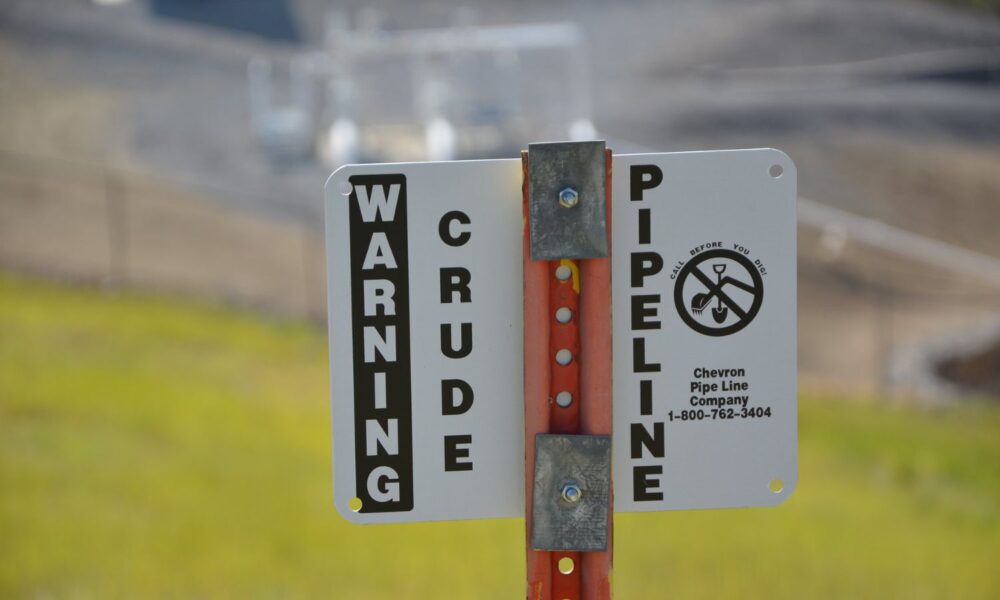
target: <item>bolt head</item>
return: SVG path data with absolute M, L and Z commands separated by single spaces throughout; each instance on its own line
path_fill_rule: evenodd
M 576 484 L 567 484 L 562 488 L 561 495 L 563 500 L 571 504 L 575 504 L 579 502 L 582 497 L 582 491 Z
M 572 188 L 565 188 L 559 192 L 559 201 L 562 206 L 567 208 L 571 208 L 577 205 L 579 201 L 579 196 L 577 191 Z

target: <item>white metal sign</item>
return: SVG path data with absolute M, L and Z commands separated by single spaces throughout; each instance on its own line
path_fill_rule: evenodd
M 326 185 L 326 210 L 335 504 L 349 520 L 365 523 L 519 516 L 523 514 L 522 279 L 521 165 L 519 159 L 347 166 L 336 171 Z M 613 163 L 614 470 L 616 511 L 773 505 L 788 495 L 796 479 L 795 323 L 795 169 L 788 157 L 774 149 L 614 156 Z
M 520 164 L 515 160 L 351 166 L 338 170 L 326 185 L 328 280 L 335 503 L 344 516 L 355 522 L 390 522 L 516 516 L 523 513 L 523 446 Z
M 613 284 L 614 346 L 613 459 L 616 511 L 634 511 L 778 504 L 793 489 L 797 476 L 796 357 L 796 192 L 794 164 L 776 149 L 621 156 L 614 162 Z

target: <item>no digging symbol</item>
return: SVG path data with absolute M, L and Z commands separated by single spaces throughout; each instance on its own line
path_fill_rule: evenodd
M 685 264 L 678 274 L 674 291 L 675 305 L 683 321 L 697 332 L 711 336 L 725 336 L 740 331 L 750 323 L 759 311 L 763 297 L 763 283 L 759 272 L 750 260 L 738 252 L 724 249 L 713 249 L 699 254 Z

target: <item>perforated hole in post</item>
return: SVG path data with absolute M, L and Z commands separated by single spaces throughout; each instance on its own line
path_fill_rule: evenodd
M 558 568 L 560 572 L 565 575 L 569 575 L 574 571 L 575 565 L 574 560 L 569 557 L 562 557 L 558 562 Z
M 571 351 L 567 349 L 560 349 L 556 354 L 556 362 L 560 365 L 565 366 L 569 364 L 573 360 L 573 356 Z

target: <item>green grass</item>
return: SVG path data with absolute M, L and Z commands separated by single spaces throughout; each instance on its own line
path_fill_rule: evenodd
M 523 526 L 520 520 L 362 527 L 341 520 L 331 503 L 325 336 L 311 327 L 191 303 L 137 295 L 114 296 L 0 275 L 0 598 L 147 598 L 151 597 L 516 598 L 523 594 Z M 1000 410 L 982 405 L 921 412 L 831 397 L 809 397 L 801 402 L 801 475 L 797 493 L 781 508 L 617 516 L 615 586 L 618 598 L 1000 598 Z

